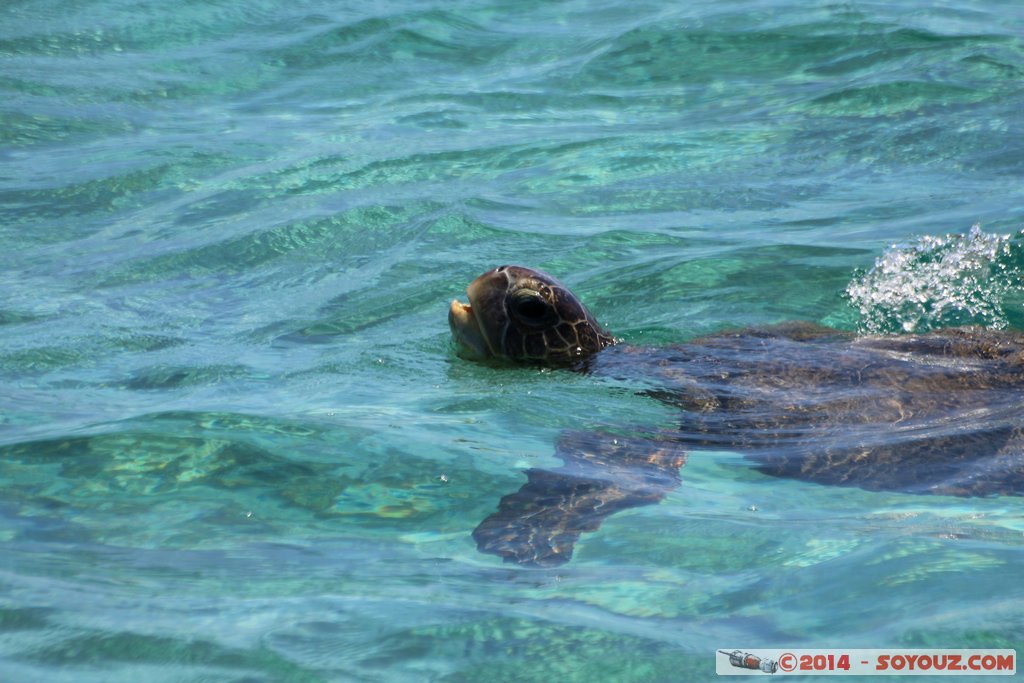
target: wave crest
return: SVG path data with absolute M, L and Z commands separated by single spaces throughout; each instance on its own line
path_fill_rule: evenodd
M 986 233 L 976 224 L 965 234 L 921 237 L 909 245 L 893 245 L 876 261 L 874 266 L 851 281 L 844 292 L 850 302 L 859 309 L 861 331 L 872 334 L 921 332 L 958 325 L 977 325 L 998 329 L 1007 328 L 1021 318 L 1020 308 L 1024 295 L 1024 230 L 1012 236 Z

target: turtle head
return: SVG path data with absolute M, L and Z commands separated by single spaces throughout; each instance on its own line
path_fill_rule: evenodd
M 449 323 L 461 355 L 473 359 L 492 358 L 534 362 L 552 365 L 565 365 L 584 359 L 614 343 L 613 337 L 599 325 L 587 308 L 563 285 L 550 275 L 527 267 L 507 265 L 487 271 L 472 282 L 467 289 L 469 305 L 453 300 L 449 312 Z

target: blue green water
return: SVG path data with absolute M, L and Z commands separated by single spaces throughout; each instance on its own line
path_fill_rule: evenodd
M 729 453 L 694 454 L 680 486 L 659 505 L 617 515 L 579 543 L 572 563 L 553 571 L 512 567 L 475 550 L 471 530 L 525 480 L 524 468 L 549 465 L 561 430 L 599 425 L 673 425 L 673 412 L 620 382 L 569 373 L 471 365 L 453 356 L 445 318 L 447 305 L 475 275 L 502 262 L 525 263 L 561 276 L 617 335 L 634 344 L 665 344 L 724 328 L 792 319 L 888 331 L 961 321 L 1020 326 L 1020 242 L 1001 240 L 1024 224 L 1024 8 L 1015 0 L 800 1 L 788 0 L 345 3 L 325 0 L 7 0 L 0 13 L 0 681 L 681 681 L 713 678 L 716 647 L 1024 647 L 1024 514 L 1017 498 L 961 499 L 867 492 L 768 479 Z M 967 232 L 977 222 L 983 232 L 937 246 L 914 238 Z M 913 250 L 953 252 L 951 273 Z

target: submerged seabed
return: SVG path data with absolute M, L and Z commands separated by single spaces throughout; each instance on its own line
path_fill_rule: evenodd
M 767 479 L 727 452 L 692 455 L 680 487 L 661 504 L 613 517 L 579 544 L 574 562 L 554 571 L 522 570 L 476 552 L 469 533 L 534 466 L 546 466 L 563 428 L 671 426 L 677 417 L 624 382 L 564 373 L 474 366 L 453 357 L 444 320 L 446 305 L 477 272 L 506 261 L 539 266 L 562 277 L 621 338 L 661 345 L 727 327 L 796 319 L 887 332 L 966 322 L 1022 327 L 1019 236 L 1024 203 L 1024 9 L 1006 0 L 875 2 L 420 2 L 23 0 L 0 6 L 0 491 L 0 679 L 14 681 L 660 681 L 709 679 L 721 647 L 1014 647 L 1024 653 L 1021 500 L 912 497 Z

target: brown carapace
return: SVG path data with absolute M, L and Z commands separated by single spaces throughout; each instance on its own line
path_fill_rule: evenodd
M 686 344 L 655 348 L 619 346 L 568 289 L 546 274 L 520 266 L 504 266 L 481 275 L 468 287 L 470 305 L 452 302 L 449 318 L 455 340 L 466 357 L 584 367 L 591 372 L 644 379 L 645 394 L 681 409 L 679 429 L 647 435 L 576 431 L 565 433 L 555 449 L 564 466 L 548 470 L 528 469 L 526 484 L 505 498 L 472 534 L 480 550 L 526 566 L 552 567 L 568 562 L 580 534 L 596 530 L 606 517 L 624 509 L 656 503 L 680 484 L 679 470 L 693 448 L 743 452 L 765 474 L 825 484 L 912 493 L 963 496 L 1024 494 L 1024 333 L 959 327 L 920 335 L 892 337 L 859 336 L 802 322 L 707 336 Z

